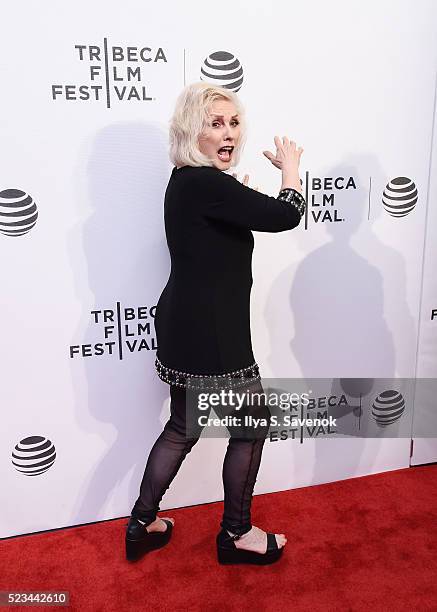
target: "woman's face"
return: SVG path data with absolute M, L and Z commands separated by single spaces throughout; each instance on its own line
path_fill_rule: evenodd
M 209 157 L 213 162 L 214 166 L 221 170 L 226 170 L 230 168 L 234 148 L 238 145 L 240 134 L 240 125 L 237 111 L 233 103 L 227 100 L 214 100 L 209 109 L 207 128 L 198 139 L 200 151 Z M 232 147 L 231 151 L 221 150 L 222 147 Z

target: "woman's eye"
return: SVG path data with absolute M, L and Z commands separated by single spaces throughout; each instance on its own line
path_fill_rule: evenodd
M 221 124 L 218 122 L 213 122 L 212 125 L 212 127 L 220 126 Z M 232 123 L 235 125 L 239 125 L 239 121 L 233 121 Z

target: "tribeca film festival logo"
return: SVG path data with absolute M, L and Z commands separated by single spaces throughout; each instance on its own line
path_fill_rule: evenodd
M 137 352 L 144 350 L 157 350 L 154 327 L 151 322 L 155 315 L 156 306 L 121 307 L 121 303 L 117 301 L 115 309 L 90 310 L 92 323 L 101 331 L 103 337 L 100 342 L 71 345 L 69 349 L 70 358 L 81 357 L 93 357 L 105 355 L 117 355 L 121 361 L 125 354 Z
M 307 170 L 306 175 L 306 198 L 308 205 L 305 215 L 305 229 L 308 228 L 309 220 L 314 223 L 334 223 L 346 221 L 340 215 L 336 203 L 337 196 L 342 193 L 346 193 L 350 189 L 357 190 L 357 183 L 353 176 L 345 177 L 341 176 L 335 177 L 311 177 Z M 408 215 L 415 207 L 418 200 L 418 193 L 415 183 L 407 177 L 396 177 L 387 183 L 382 195 L 382 202 L 384 210 L 393 217 L 398 218 Z M 371 192 L 371 177 L 369 177 L 369 203 Z
M 167 63 L 167 58 L 162 48 L 153 49 L 149 47 L 119 46 L 108 46 L 108 38 L 103 38 L 103 45 L 88 45 L 80 44 L 74 45 L 75 58 L 88 68 L 89 83 L 62 84 L 58 83 L 52 84 L 52 100 L 57 101 L 61 100 L 70 101 L 84 101 L 99 102 L 106 101 L 107 108 L 111 108 L 112 101 L 150 101 L 155 99 L 147 95 L 147 89 L 143 82 L 143 70 L 151 64 L 159 62 Z
M 330 223 L 343 222 L 344 218 L 340 217 L 336 204 L 336 195 L 350 189 L 357 189 L 355 181 L 353 177 L 310 177 L 308 170 L 306 173 L 306 199 L 308 203 L 308 207 L 305 220 L 305 230 L 308 226 L 308 220 L 307 215 L 310 211 L 312 223 L 323 223 L 328 222 Z
M 313 392 L 309 390 L 308 394 L 303 393 L 298 402 L 290 393 L 279 394 L 275 393 L 267 394 L 266 404 L 270 407 L 279 407 L 284 417 L 279 424 L 276 416 L 274 416 L 268 436 L 271 442 L 289 439 L 299 439 L 301 443 L 307 438 L 325 437 L 337 433 L 345 433 L 349 435 L 357 435 L 361 428 L 361 421 L 363 410 L 361 393 L 357 404 L 354 397 L 351 403 L 346 394 L 308 397 Z M 377 425 L 386 429 L 400 419 L 405 411 L 405 399 L 399 391 L 392 389 L 388 389 L 378 394 L 376 398 L 370 400 L 369 411 Z M 343 430 L 342 418 L 351 414 L 354 424 L 351 430 L 348 426 L 347 432 Z M 257 426 L 256 421 L 245 425 Z M 278 424 L 282 427 L 275 428 Z
M 226 51 L 215 51 L 209 55 L 204 61 L 201 67 L 201 73 L 200 80 L 204 80 L 235 92 L 239 91 L 243 82 L 243 69 L 241 64 L 237 57 L 231 53 Z
M 19 441 L 14 448 L 12 455 L 12 463 L 16 470 L 26 476 L 34 476 L 39 475 L 45 472 L 54 464 L 56 457 L 56 451 L 55 447 L 51 441 L 43 436 L 29 436 Z
M 0 191 L 0 232 L 7 236 L 22 236 L 31 230 L 36 223 L 38 217 L 38 213 L 36 204 L 31 196 L 22 190 L 10 188 Z

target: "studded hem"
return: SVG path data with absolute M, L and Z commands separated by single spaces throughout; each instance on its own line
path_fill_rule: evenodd
M 256 362 L 245 368 L 225 373 L 217 374 L 198 374 L 183 372 L 164 366 L 156 356 L 155 363 L 155 367 L 159 378 L 168 384 L 188 388 L 207 389 L 232 388 L 239 387 L 260 379 L 259 367 Z

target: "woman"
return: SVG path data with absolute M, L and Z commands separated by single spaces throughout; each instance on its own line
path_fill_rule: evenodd
M 170 385 L 171 416 L 150 452 L 138 498 L 132 510 L 126 534 L 127 559 L 134 560 L 147 550 L 162 546 L 170 540 L 174 519 L 157 517 L 160 502 L 185 457 L 197 441 L 199 436 L 187 437 L 186 400 L 188 382 L 195 380 L 206 388 L 212 379 L 250 385 L 250 389 L 261 389 L 259 369 L 252 352 L 249 315 L 252 280 L 251 263 L 254 240 L 251 231 L 278 232 L 292 229 L 298 225 L 305 209 L 298 170 L 302 150 L 286 138 L 275 137 L 276 155 L 266 150 L 263 154 L 282 172 L 282 185 L 278 198 L 270 197 L 248 187 L 248 175 L 240 182 L 225 171 L 238 164 L 246 136 L 244 111 L 235 93 L 204 82 L 198 82 L 185 87 L 178 99 L 170 125 L 170 157 L 174 165 L 165 194 L 164 211 L 166 237 L 171 259 L 171 274 L 157 304 L 155 322 L 158 346 L 155 364 L 159 377 Z M 265 437 L 253 439 L 231 436 L 223 464 L 224 514 L 217 540 L 218 560 L 224 563 L 243 562 L 265 564 L 278 560 L 287 540 L 284 534 L 267 533 L 250 523 L 250 507 Z

